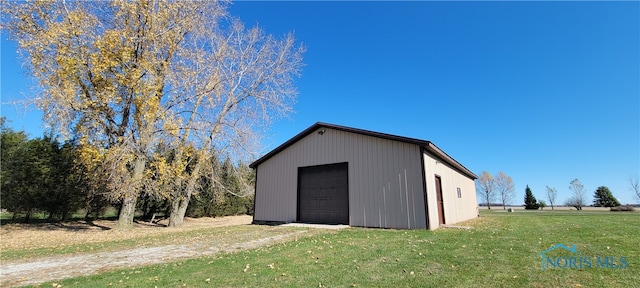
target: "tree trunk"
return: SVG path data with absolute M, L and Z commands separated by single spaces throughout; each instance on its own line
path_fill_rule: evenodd
M 32 210 L 33 209 L 29 208 L 26 213 L 24 222 L 27 223 L 31 222 L 30 221 L 31 216 L 32 212 Z
M 172 199 L 171 211 L 169 221 L 169 227 L 178 227 L 182 225 L 184 221 L 184 217 L 190 201 L 191 196 L 195 188 L 196 183 L 200 177 L 199 171 L 201 164 L 201 160 L 197 160 L 195 166 L 188 179 L 188 182 L 183 192 L 179 190 L 178 196 Z M 183 185 L 177 186 L 176 189 L 181 189 Z M 178 183 L 183 183 L 179 180 L 177 180 Z
M 169 222 L 168 227 L 178 227 L 183 224 L 184 216 L 180 217 L 180 212 L 179 212 L 183 195 L 182 196 L 183 190 L 182 184 L 183 182 L 179 176 L 175 181 L 174 188 L 175 189 L 172 196 L 171 203 L 169 210 Z
M 185 216 L 189 201 L 190 201 L 191 193 L 186 194 L 188 195 L 182 195 L 178 197 L 172 201 L 172 206 L 169 221 L 169 227 L 179 227 L 183 224 L 184 220 L 184 216 Z
M 192 192 L 189 192 L 185 197 L 180 203 L 180 205 L 178 208 L 178 215 L 180 219 L 180 226 L 184 221 L 184 217 L 186 213 L 188 206 L 189 202 L 190 204 L 190 199 L 192 195 Z
M 61 220 L 62 222 L 66 222 L 68 220 L 70 212 L 65 208 L 62 213 Z
M 485 191 L 485 195 L 484 193 L 485 199 L 487 199 L 487 209 L 488 207 L 490 211 L 491 209 L 491 203 L 488 201 L 490 200 L 489 197 L 489 191 Z
M 182 225 L 184 218 L 185 217 L 179 217 L 179 209 L 181 200 L 181 196 L 177 196 L 172 199 L 171 208 L 169 216 L 169 227 L 178 227 Z
M 138 156 L 134 163 L 134 169 L 129 189 L 125 195 L 123 199 L 119 214 L 117 228 L 122 229 L 130 228 L 132 227 L 135 214 L 136 203 L 140 192 L 140 182 L 141 182 L 146 164 L 146 159 L 144 159 L 144 156 Z
M 119 229 L 124 229 L 132 227 L 135 214 L 135 209 L 137 198 L 136 193 L 128 193 L 123 200 L 120 211 L 118 219 L 118 223 L 117 225 Z

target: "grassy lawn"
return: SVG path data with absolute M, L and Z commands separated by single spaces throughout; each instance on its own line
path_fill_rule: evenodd
M 474 227 L 470 230 L 440 229 L 436 231 L 414 230 L 387 230 L 356 228 L 318 234 L 293 241 L 261 248 L 178 262 L 110 272 L 92 276 L 56 281 L 64 287 L 205 287 L 420 287 L 506 287 L 631 287 L 640 282 L 640 213 L 557 211 L 507 213 L 483 210 L 480 218 L 461 224 Z M 575 245 L 582 256 L 620 257 L 626 257 L 627 268 L 560 268 L 541 269 L 541 251 L 560 243 L 570 246 Z M 568 252 L 555 250 L 549 253 L 555 256 L 572 256 Z M 50 282 L 41 287 L 52 287 Z

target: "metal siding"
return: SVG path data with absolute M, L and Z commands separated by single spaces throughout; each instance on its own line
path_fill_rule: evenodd
M 376 208 L 377 218 L 373 220 L 376 221 L 374 226 L 379 227 L 384 227 L 387 225 L 385 220 L 387 217 L 385 214 L 386 208 L 384 202 L 385 198 L 383 194 L 384 183 L 380 180 L 384 179 L 384 174 L 386 169 L 385 164 L 386 153 L 384 153 L 384 145 L 382 139 L 377 139 L 376 144 L 375 151 L 374 155 L 378 155 L 378 162 L 376 165 L 375 174 L 372 176 L 375 178 L 375 182 L 371 188 L 372 193 L 378 195 L 378 197 L 375 197 L 376 201 L 375 205 L 377 209 Z
M 418 145 L 390 140 L 327 128 L 319 128 L 326 131 L 323 135 L 313 132 L 259 165 L 257 184 L 255 216 L 255 221 L 278 221 L 291 222 L 296 221 L 297 168 L 301 167 L 345 162 L 349 162 L 349 196 L 350 226 L 397 228 L 426 228 L 425 222 L 420 150 Z
M 446 224 L 448 225 L 475 218 L 478 214 L 478 206 L 476 196 L 475 184 L 473 180 L 458 172 L 447 164 L 434 158 L 435 157 L 426 151 L 423 157 L 425 168 L 425 177 L 427 185 L 428 205 L 430 224 L 429 229 L 435 229 L 439 227 L 436 197 L 435 192 L 435 180 L 434 175 L 439 175 L 442 180 L 442 189 Z M 462 192 L 462 198 L 457 198 L 457 188 L 460 187 Z
M 384 176 L 388 174 L 389 169 L 388 164 L 389 154 L 380 152 L 380 166 L 377 170 L 376 178 L 378 179 L 377 184 L 374 188 L 378 194 L 378 198 L 381 198 L 381 202 L 379 210 L 381 211 L 381 216 L 379 222 L 379 227 L 386 227 L 389 225 L 388 216 L 389 210 L 388 203 L 389 193 L 387 190 L 387 186 L 384 180 Z M 380 147 L 381 152 L 382 151 L 383 147 Z

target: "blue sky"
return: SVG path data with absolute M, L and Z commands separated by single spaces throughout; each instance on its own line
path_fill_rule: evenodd
M 316 122 L 320 121 L 421 139 L 430 140 L 475 173 L 485 170 L 495 174 L 500 170 L 512 176 L 516 185 L 515 204 L 523 203 L 525 185 L 529 185 L 538 199 L 546 199 L 545 186 L 556 187 L 560 203 L 570 196 L 569 182 L 577 177 L 586 187 L 589 199 L 598 186 L 608 186 L 622 203 L 636 203 L 627 183 L 630 175 L 640 175 L 640 2 L 235 2 L 229 12 L 241 18 L 247 25 L 259 25 L 269 33 L 277 35 L 293 32 L 306 47 L 304 75 L 297 81 L 299 93 L 295 114 L 274 123 L 263 141 L 265 153 Z M 24 129 L 35 137 L 42 136 L 40 114 L 35 111 L 16 116 L 16 107 L 6 104 L 28 92 L 27 80 L 15 56 L 15 45 L 2 37 L 2 115 L 8 117 L 14 129 Z

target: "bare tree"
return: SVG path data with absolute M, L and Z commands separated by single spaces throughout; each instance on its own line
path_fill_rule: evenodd
M 292 34 L 279 39 L 265 33 L 257 27 L 247 29 L 239 21 L 227 15 L 226 2 L 210 1 L 149 1 L 114 1 L 110 3 L 97 1 L 6 2 L 2 4 L 3 26 L 17 40 L 29 71 L 37 81 L 41 92 L 34 100 L 44 112 L 44 120 L 63 135 L 72 135 L 79 140 L 84 158 L 93 171 L 99 171 L 93 176 L 106 178 L 110 199 L 122 203 L 118 227 L 128 227 L 132 225 L 137 200 L 141 193 L 153 193 L 173 201 L 170 224 L 180 226 L 190 198 L 196 189 L 201 173 L 206 170 L 213 150 L 234 152 L 243 158 L 255 151 L 256 134 L 275 118 L 289 113 L 297 93 L 292 80 L 301 72 L 303 47 L 296 45 Z M 168 152 L 165 156 L 156 155 L 161 146 Z
M 640 202 L 640 178 L 637 176 L 630 176 L 629 178 L 630 188 L 635 194 L 635 195 L 638 199 Z
M 554 206 L 556 202 L 557 194 L 557 190 L 554 188 L 547 186 L 546 185 L 547 199 L 549 200 L 552 210 L 554 210 Z
M 193 75 L 191 79 L 176 78 L 171 87 L 186 87 L 174 100 L 177 106 L 187 103 L 194 106 L 189 108 L 171 110 L 168 119 L 173 119 L 173 127 L 182 127 L 167 137 L 177 153 L 174 163 L 179 167 L 188 156 L 184 154 L 184 147 L 194 147 L 194 155 L 189 158 L 193 169 L 174 180 L 170 221 L 170 226 L 181 226 L 190 199 L 196 188 L 200 174 L 211 156 L 210 151 L 215 147 L 217 151 L 231 153 L 235 155 L 245 155 L 254 151 L 257 127 L 262 127 L 274 117 L 288 113 L 291 109 L 292 98 L 296 93 L 292 76 L 297 74 L 301 67 L 302 48 L 296 46 L 291 34 L 281 41 L 265 34 L 258 28 L 247 29 L 238 21 L 233 21 L 229 30 L 217 32 L 216 37 L 227 40 L 209 43 L 203 50 L 191 49 L 189 55 L 198 50 L 206 61 Z M 187 117 L 182 116 L 185 110 L 190 110 Z
M 578 210 L 582 210 L 582 207 L 586 205 L 585 202 L 585 196 L 586 190 L 579 180 L 575 179 L 570 182 L 570 184 L 569 189 L 573 192 L 572 196 L 567 200 L 566 205 L 575 207 Z
M 513 200 L 514 196 L 514 189 L 515 191 L 514 184 L 512 178 L 500 170 L 494 179 L 495 190 L 500 197 L 501 201 L 502 201 L 503 209 L 506 210 L 506 204 Z
M 495 181 L 493 177 L 490 173 L 486 171 L 482 171 L 482 172 L 477 180 L 476 184 L 477 188 L 477 193 L 481 194 L 481 196 L 486 202 L 488 209 L 490 209 L 490 205 L 491 201 L 495 199 Z

